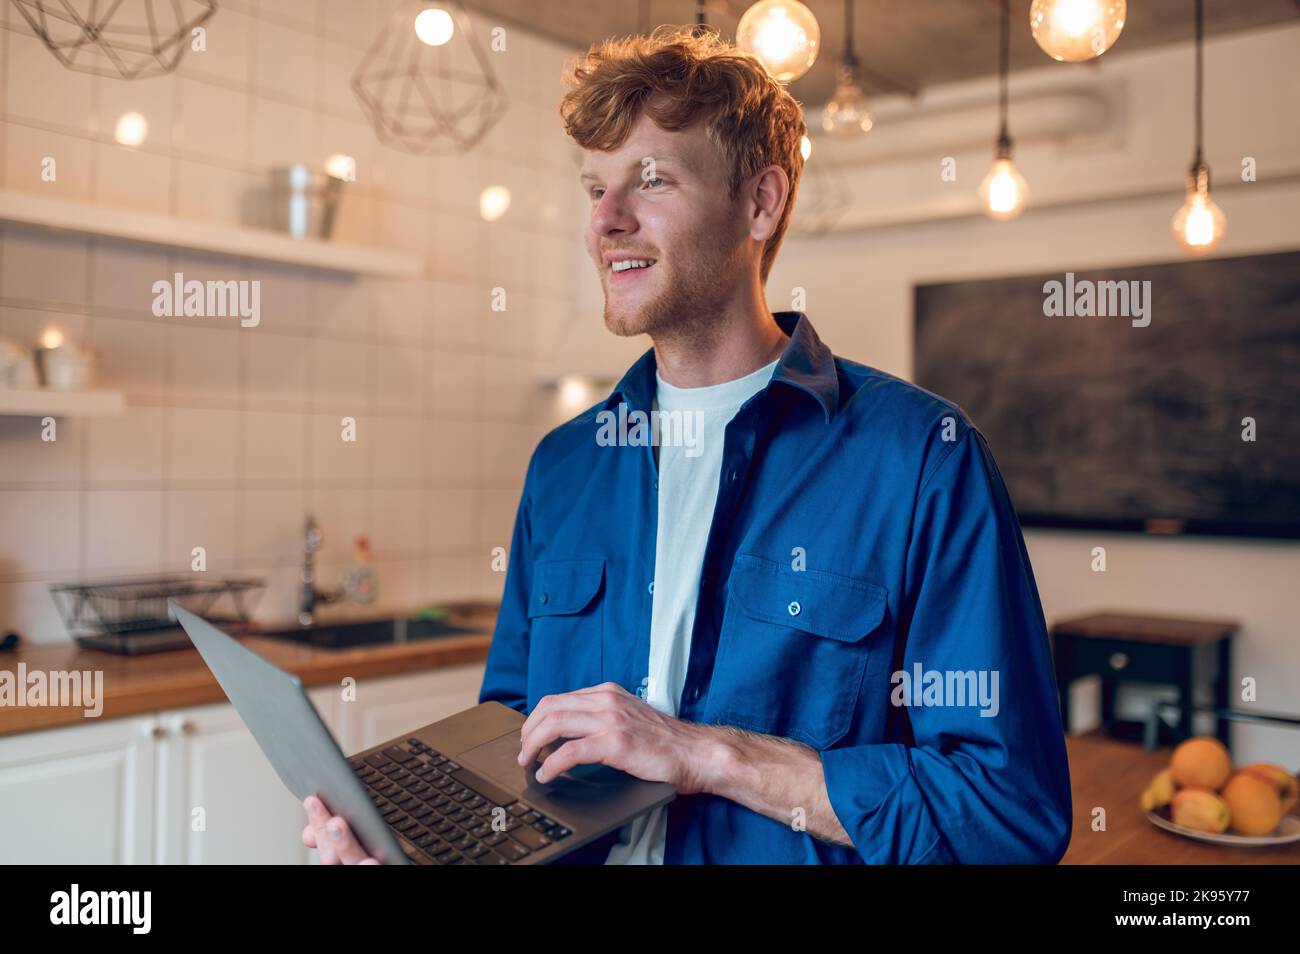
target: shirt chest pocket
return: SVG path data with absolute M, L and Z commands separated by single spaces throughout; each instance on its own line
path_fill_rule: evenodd
M 602 664 L 604 559 L 539 560 L 535 566 L 527 615 L 530 621 L 527 686 L 529 710 L 545 695 L 572 691 L 601 683 Z
M 793 739 L 823 751 L 848 733 L 860 695 L 869 655 L 880 641 L 868 638 L 885 620 L 888 590 L 867 580 L 812 570 L 795 571 L 786 564 L 747 554 L 739 554 L 733 566 L 705 720 Z

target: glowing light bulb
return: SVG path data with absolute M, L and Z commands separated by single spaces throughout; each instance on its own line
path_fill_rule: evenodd
M 1008 220 L 1014 218 L 1023 212 L 1027 204 L 1028 188 L 1026 181 L 1016 168 L 1010 156 L 997 158 L 991 170 L 981 184 L 980 194 L 988 215 L 999 220 Z
M 1043 51 L 1058 61 L 1079 62 L 1100 56 L 1116 42 L 1125 24 L 1127 4 L 1125 0 L 1033 0 L 1030 9 L 1030 30 L 1035 40 Z
M 819 52 L 820 27 L 811 10 L 797 0 L 761 0 L 745 12 L 737 26 L 736 43 L 740 48 L 755 55 L 764 65 L 770 74 L 781 83 L 789 82 L 802 76 L 811 68 Z
M 354 158 L 345 154 L 334 154 L 327 159 L 325 165 L 325 172 L 332 178 L 350 182 L 355 181 L 356 177 L 356 162 Z
M 802 137 L 800 149 L 802 158 L 806 162 L 810 156 L 813 148 L 811 139 L 806 134 Z
M 1194 254 L 1203 254 L 1217 247 L 1226 233 L 1226 217 L 1210 195 L 1208 166 L 1200 165 L 1189 175 L 1186 201 L 1174 216 L 1171 224 L 1176 238 L 1183 247 Z
M 437 7 L 430 7 L 421 11 L 415 18 L 414 27 L 417 37 L 425 44 L 431 46 L 441 46 L 450 40 L 454 31 L 454 24 L 451 16 L 447 11 Z
M 63 333 L 57 328 L 52 327 L 46 330 L 42 335 L 40 342 L 43 348 L 52 350 L 62 346 L 65 339 Z
M 480 197 L 480 214 L 485 221 L 492 222 L 502 217 L 509 208 L 511 197 L 509 189 L 504 186 L 488 186 L 482 190 Z
M 840 139 L 852 139 L 860 137 L 872 128 L 873 121 L 869 111 L 869 103 L 867 95 L 857 80 L 856 72 L 852 66 L 841 67 L 840 78 L 835 93 L 823 109 L 822 127 L 825 132 Z
M 577 374 L 570 374 L 563 377 L 558 383 L 558 400 L 563 411 L 568 414 L 574 414 L 593 402 L 595 395 L 595 382 L 583 375 Z
M 115 140 L 122 145 L 133 147 L 139 146 L 147 138 L 147 122 L 144 116 L 137 112 L 128 112 L 121 115 L 117 121 L 115 129 Z

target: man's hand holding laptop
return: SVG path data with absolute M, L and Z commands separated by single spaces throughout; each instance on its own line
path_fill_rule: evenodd
M 683 795 L 707 791 L 709 777 L 727 758 L 726 746 L 716 727 L 707 727 L 670 717 L 615 683 L 607 683 L 542 698 L 522 726 L 519 765 L 529 765 L 549 747 L 554 747 L 535 774 L 538 782 L 545 785 L 579 765 L 601 764 L 644 780 L 669 782 Z M 318 850 L 321 864 L 379 864 L 362 848 L 344 818 L 331 815 L 319 798 L 310 795 L 302 802 L 309 818 L 301 837 L 307 846 Z

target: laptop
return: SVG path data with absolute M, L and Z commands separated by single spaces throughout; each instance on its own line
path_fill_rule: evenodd
M 369 855 L 386 864 L 544 864 L 566 855 L 674 798 L 677 790 L 667 783 L 647 782 L 606 766 L 580 766 L 541 786 L 533 776 L 537 766 L 517 765 L 524 715 L 502 704 L 488 701 L 345 758 L 310 701 L 299 678 L 276 667 L 200 617 L 171 602 L 170 607 L 287 788 L 300 800 L 316 794 L 332 813 L 343 817 Z

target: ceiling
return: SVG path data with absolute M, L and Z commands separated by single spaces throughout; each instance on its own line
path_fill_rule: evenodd
M 873 94 L 914 93 L 927 86 L 993 74 L 997 64 L 999 0 L 855 0 L 854 48 L 861 61 L 865 87 Z M 691 0 L 482 0 L 463 0 L 465 5 L 503 23 L 518 25 L 580 51 L 601 38 L 641 33 L 662 23 L 694 23 L 696 4 Z M 1192 0 L 1133 0 L 1128 7 L 1128 23 L 1110 55 L 1191 39 L 1194 29 Z M 807 75 L 789 86 L 799 101 L 812 106 L 823 104 L 833 93 L 837 61 L 844 48 L 844 0 L 804 0 L 820 22 L 823 52 Z M 1205 0 L 1206 36 L 1300 20 L 1300 0 Z M 1037 47 L 1028 31 L 1029 0 L 1011 0 L 1012 22 L 1010 61 L 1012 70 L 1041 66 L 1051 61 Z M 708 23 L 733 38 L 739 18 L 751 4 L 743 0 L 706 0 Z

